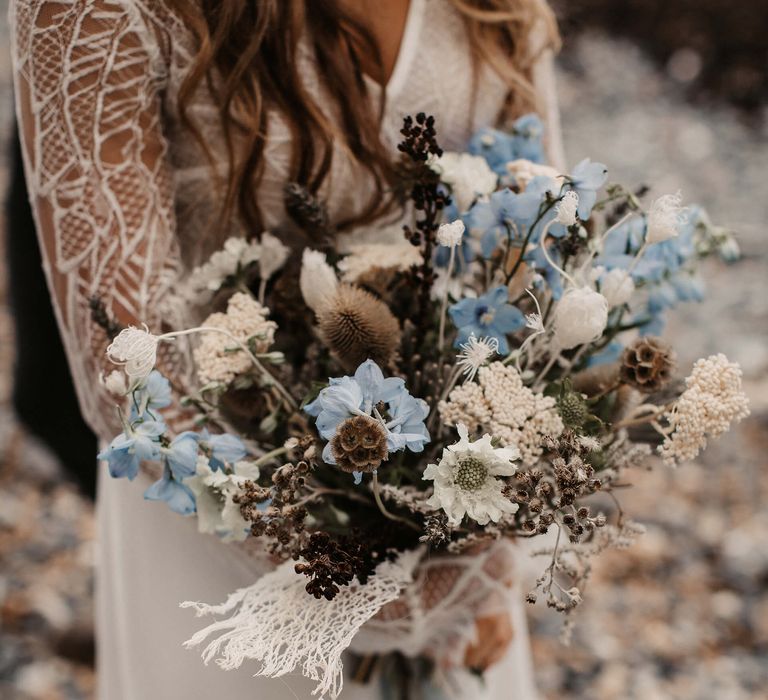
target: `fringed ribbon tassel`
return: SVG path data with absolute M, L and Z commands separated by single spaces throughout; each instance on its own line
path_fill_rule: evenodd
M 413 572 L 420 556 L 420 551 L 405 552 L 394 562 L 382 562 L 364 587 L 356 583 L 342 588 L 332 601 L 316 600 L 305 591 L 306 579 L 294 572 L 294 562 L 289 561 L 262 577 L 254 585 L 235 591 L 222 605 L 210 605 L 187 601 L 181 604 L 182 608 L 194 608 L 198 616 L 211 615 L 227 615 L 225 619 L 214 622 L 197 633 L 183 645 L 187 648 L 197 647 L 212 637 L 201 654 L 206 664 L 213 660 L 224 670 L 238 669 L 246 659 L 262 663 L 255 675 L 278 678 L 299 668 L 304 675 L 318 684 L 313 693 L 323 700 L 326 695 L 335 700 L 343 690 L 342 653 L 348 648 L 358 630 L 386 604 L 397 599 L 401 592 L 413 579 Z

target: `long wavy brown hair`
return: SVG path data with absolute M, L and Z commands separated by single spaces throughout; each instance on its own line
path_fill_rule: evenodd
M 384 103 L 371 99 L 361 66 L 361 55 L 373 56 L 384 84 L 384 71 L 379 49 L 370 32 L 334 0 L 165 0 L 194 34 L 199 49 L 179 93 L 180 116 L 210 157 L 206 136 L 190 116 L 188 109 L 198 89 L 209 89 L 217 106 L 228 155 L 227 170 L 219 178 L 222 189 L 219 235 L 225 235 L 233 216 L 239 217 L 246 231 L 261 231 L 261 215 L 255 194 L 264 170 L 264 151 L 268 138 L 268 113 L 276 109 L 288 125 L 292 136 L 291 180 L 315 194 L 330 171 L 334 142 L 343 144 L 361 166 L 371 174 L 374 185 L 370 200 L 353 220 L 336 222 L 339 229 L 371 221 L 391 206 L 389 194 L 394 178 L 394 159 L 379 137 Z M 542 0 L 442 0 L 451 3 L 465 20 L 475 74 L 482 63 L 488 63 L 510 87 L 503 120 L 535 108 L 536 98 L 530 72 L 539 52 L 558 43 L 555 19 Z M 331 98 L 332 110 L 324 109 L 307 89 L 296 60 L 299 40 L 308 35 L 315 55 L 322 91 Z M 543 34 L 537 50 L 530 46 L 533 29 Z

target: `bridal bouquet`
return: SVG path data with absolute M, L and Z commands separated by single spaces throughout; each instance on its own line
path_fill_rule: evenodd
M 187 643 L 207 643 L 203 657 L 230 669 L 256 659 L 260 675 L 277 676 L 299 669 L 318 683 L 316 693 L 336 698 L 342 687 L 341 653 L 350 648 L 363 657 L 394 652 L 425 662 L 462 664 L 476 617 L 504 607 L 510 593 L 509 542 L 540 536 L 546 565 L 528 596 L 570 616 L 582 600 L 592 557 L 611 546 L 625 546 L 643 529 L 625 518 L 615 495 L 631 471 L 656 456 L 670 465 L 695 458 L 706 442 L 749 413 L 738 366 L 720 354 L 698 360 L 684 381 L 676 378 L 675 351 L 660 338 L 666 309 L 703 296 L 697 264 L 712 252 L 731 260 L 739 254 L 730 233 L 713 225 L 701 208 L 683 208 L 680 194 L 664 194 L 646 206 L 643 192 L 607 185 L 606 166 L 586 159 L 565 174 L 543 163 L 542 126 L 535 114 L 518 119 L 510 132 L 482 130 L 463 153 L 442 152 L 431 116 L 404 120 L 398 187 L 408 223 L 347 247 L 345 254 L 336 253 L 323 204 L 296 186 L 286 189 L 286 209 L 319 243 L 292 257 L 279 235 L 263 234 L 258 240 L 232 239 L 174 292 L 175 300 L 200 317 L 200 325 L 160 334 L 131 326 L 116 333 L 107 356 L 121 367 L 102 381 L 119 398 L 123 431 L 101 455 L 113 477 L 135 479 L 143 464 L 159 476 L 144 495 L 196 520 L 200 531 L 231 541 L 258 540 L 274 566 L 270 572 L 220 605 L 184 604 L 219 618 Z M 175 406 L 168 379 L 156 368 L 158 345 L 173 342 L 182 352 L 184 336 L 198 382 Z M 187 416 L 195 422 L 176 435 L 168 426 Z

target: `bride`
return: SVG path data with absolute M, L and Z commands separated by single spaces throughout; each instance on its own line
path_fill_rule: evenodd
M 336 229 L 339 250 L 364 237 L 383 236 L 397 216 L 387 196 L 393 176 L 392 156 L 403 116 L 423 111 L 435 115 L 442 147 L 461 151 L 477 127 L 507 123 L 526 112 L 539 111 L 547 125 L 549 161 L 562 168 L 551 61 L 557 38 L 551 11 L 537 0 L 10 0 L 16 95 L 28 181 L 49 285 L 84 415 L 103 441 L 116 433 L 112 401 L 98 382 L 108 338 L 91 317 L 89 300 L 98 296 L 122 325 L 146 323 L 155 331 L 184 326 L 163 304 L 165 292 L 232 235 L 252 236 L 268 230 L 298 241 L 283 201 L 286 184 L 296 183 L 323 200 Z M 194 523 L 140 497 L 147 484 L 101 479 L 98 489 L 98 696 L 105 700 L 310 697 L 312 684 L 297 675 L 275 680 L 252 677 L 253 668 L 225 673 L 180 646 L 200 625 L 177 604 L 184 599 L 219 601 L 236 588 L 250 584 L 264 569 L 255 556 L 196 532 Z M 518 602 L 505 613 L 476 620 L 475 643 L 466 651 L 466 666 L 488 669 L 486 684 L 464 698 L 535 698 L 524 617 Z M 164 372 L 182 392 L 188 371 L 181 352 L 170 351 L 161 360 Z M 346 682 L 343 699 L 380 697 L 379 684 Z

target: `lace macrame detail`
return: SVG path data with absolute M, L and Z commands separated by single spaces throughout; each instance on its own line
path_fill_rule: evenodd
M 213 636 L 203 651 L 205 664 L 214 659 L 223 670 L 239 668 L 247 659 L 261 662 L 255 674 L 278 678 L 297 670 L 318 684 L 313 694 L 338 698 L 343 686 L 342 655 L 359 629 L 385 605 L 397 599 L 403 589 L 411 580 L 420 552 L 405 552 L 394 562 L 382 562 L 364 587 L 356 583 L 343 587 L 333 600 L 317 600 L 306 594 L 306 578 L 295 573 L 294 562 L 290 561 L 260 579 L 252 586 L 235 591 L 222 606 L 185 602 L 180 606 L 194 608 L 198 615 L 230 615 L 224 619 L 214 622 L 184 643 L 189 648 L 198 646 Z
M 107 366 L 104 351 L 109 339 L 90 319 L 88 298 L 97 294 L 123 325 L 146 323 L 154 333 L 185 326 L 187 309 L 162 305 L 168 289 L 187 274 L 219 208 L 207 158 L 178 120 L 178 89 L 193 57 L 193 40 L 184 25 L 157 0 L 10 0 L 10 15 L 18 117 L 20 122 L 28 185 L 57 316 L 84 415 L 102 439 L 110 439 L 117 429 L 112 399 L 99 387 L 98 376 Z M 446 149 L 463 149 L 474 128 L 494 123 L 504 101 L 504 88 L 490 70 L 483 71 L 473 110 L 471 61 L 463 21 L 447 1 L 413 0 L 415 24 L 398 67 L 399 79 L 388 94 L 381 137 L 394 147 L 404 115 L 424 110 L 437 115 L 441 141 Z M 286 225 L 282 194 L 289 175 L 290 132 L 278 115 L 270 115 L 263 180 L 256 195 L 269 230 Z M 365 176 L 339 143 L 329 175 L 321 192 L 333 220 L 347 219 L 360 212 L 370 190 Z M 189 111 L 208 138 L 216 162 L 227 163 L 215 105 L 204 90 L 194 97 Z M 164 344 L 160 367 L 180 392 L 188 384 L 189 366 L 186 342 Z M 304 41 L 297 55 L 306 87 L 323 102 L 315 65 Z M 550 65 L 538 70 L 550 128 L 556 128 Z

